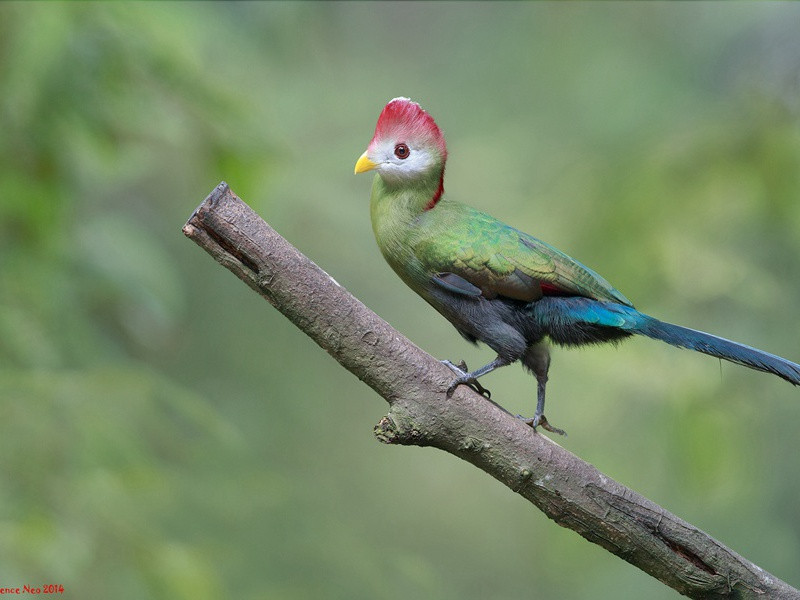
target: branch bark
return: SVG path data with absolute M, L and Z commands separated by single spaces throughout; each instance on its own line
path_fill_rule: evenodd
M 482 396 L 461 385 L 449 400 L 444 393 L 453 376 L 449 369 L 409 341 L 339 285 L 332 278 L 279 235 L 229 189 L 223 181 L 196 210 L 183 228 L 185 234 L 272 304 L 335 359 L 372 388 L 389 403 L 388 414 L 375 426 L 375 435 L 382 443 L 436 447 L 470 462 L 534 504 L 551 519 L 599 545 L 685 595 L 694 598 L 743 598 L 800 599 L 800 592 L 660 506 L 610 478 Z

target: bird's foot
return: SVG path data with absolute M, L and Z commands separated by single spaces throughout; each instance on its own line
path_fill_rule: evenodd
M 463 360 L 457 365 L 448 360 L 442 360 L 441 362 L 450 368 L 458 376 L 451 384 L 448 388 L 446 394 L 448 398 L 451 397 L 457 387 L 463 384 L 467 385 L 475 391 L 487 398 L 491 398 L 491 392 L 480 384 L 477 379 L 470 374 L 466 364 Z
M 566 432 L 564 430 L 551 426 L 544 414 L 538 414 L 531 418 L 526 418 L 521 415 L 517 415 L 523 422 L 532 427 L 535 431 L 538 426 L 540 426 L 547 431 L 556 434 L 566 436 Z

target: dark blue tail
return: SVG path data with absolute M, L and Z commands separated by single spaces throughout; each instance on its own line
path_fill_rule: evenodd
M 800 366 L 781 357 L 741 344 L 703 332 L 663 322 L 639 312 L 629 306 L 577 297 L 547 297 L 533 303 L 535 319 L 554 342 L 568 345 L 606 341 L 632 334 L 638 334 L 662 341 L 677 347 L 690 349 L 739 364 L 757 370 L 774 374 L 796 385 L 800 385 Z

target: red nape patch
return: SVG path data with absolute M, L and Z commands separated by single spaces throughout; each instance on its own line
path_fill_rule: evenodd
M 373 140 L 380 140 L 395 137 L 401 137 L 405 139 L 425 138 L 438 147 L 443 156 L 446 156 L 446 147 L 443 135 L 432 117 L 417 103 L 407 98 L 395 98 L 388 103 L 381 112 L 377 123 Z
M 443 184 L 444 174 L 444 170 L 443 168 L 440 178 L 438 187 L 436 191 L 428 203 L 425 205 L 424 210 L 426 211 L 432 209 L 438 202 L 443 194 L 444 190 Z

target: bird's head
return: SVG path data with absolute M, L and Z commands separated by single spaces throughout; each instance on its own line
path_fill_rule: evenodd
M 387 183 L 411 183 L 426 179 L 431 176 L 441 179 L 447 155 L 444 137 L 432 117 L 416 103 L 407 98 L 400 97 L 392 100 L 386 105 L 379 116 L 374 135 L 366 150 L 358 160 L 355 166 L 355 174 L 376 170 Z

